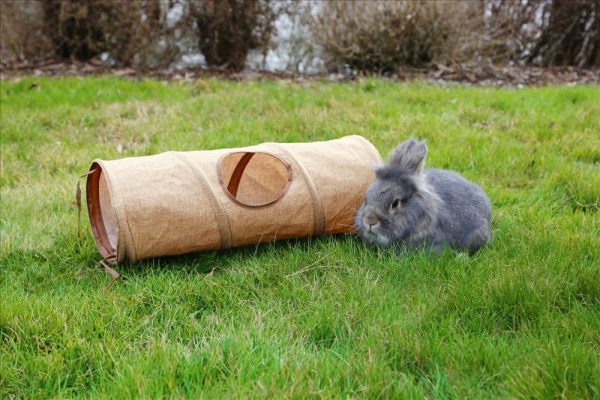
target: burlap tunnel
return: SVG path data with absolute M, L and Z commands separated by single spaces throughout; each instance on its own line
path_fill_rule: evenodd
M 361 136 L 348 136 L 335 140 L 307 143 L 266 143 L 251 147 L 208 151 L 168 152 L 151 156 L 126 158 L 112 161 L 97 160 L 93 162 L 87 180 L 87 206 L 93 237 L 102 256 L 116 262 L 133 261 L 157 257 L 241 246 L 279 239 L 299 238 L 314 235 L 343 233 L 353 230 L 353 216 L 374 176 L 371 165 L 382 161 L 375 147 Z

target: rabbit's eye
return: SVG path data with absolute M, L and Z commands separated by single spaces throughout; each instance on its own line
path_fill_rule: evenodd
M 391 208 L 393 209 L 397 208 L 400 202 L 400 200 L 399 199 L 395 199 L 392 203 Z

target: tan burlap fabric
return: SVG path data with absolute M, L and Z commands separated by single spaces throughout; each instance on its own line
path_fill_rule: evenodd
M 382 161 L 379 153 L 371 143 L 359 136 L 349 136 L 340 139 L 322 142 L 281 144 L 267 143 L 245 148 L 186 152 L 169 152 L 156 155 L 109 161 L 97 160 L 92 164 L 87 181 L 87 202 L 93 236 L 99 250 L 104 257 L 112 257 L 118 262 L 240 246 L 274 240 L 347 232 L 353 230 L 353 216 L 374 176 L 371 165 Z

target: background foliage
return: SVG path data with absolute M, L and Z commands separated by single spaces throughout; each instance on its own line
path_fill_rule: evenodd
M 55 58 L 84 61 L 96 58 L 103 53 L 116 65 L 146 69 L 173 66 L 184 55 L 202 53 L 207 65 L 240 71 L 247 65 L 249 53 L 255 52 L 264 57 L 276 44 L 278 21 L 289 21 L 286 49 L 282 55 L 293 70 L 300 54 L 306 64 L 314 63 L 314 59 L 322 60 L 327 70 L 366 73 L 394 73 L 401 67 L 426 67 L 434 63 L 498 64 L 512 61 L 530 65 L 600 67 L 600 4 L 599 0 L 451 1 L 404 0 L 359 2 L 345 1 L 199 0 L 140 0 L 122 1 L 100 0 L 8 0 L 1 3 L 2 34 L 0 44 L 3 67 Z

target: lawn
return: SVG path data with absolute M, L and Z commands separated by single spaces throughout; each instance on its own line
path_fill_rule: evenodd
M 600 398 L 600 87 L 488 88 L 440 87 L 422 83 L 394 83 L 373 79 L 352 83 L 265 81 L 239 83 L 207 78 L 192 82 L 133 81 L 116 78 L 27 78 L 1 82 L 1 137 L 0 398 L 216 398 L 334 398 Z M 129 280 L 106 290 L 110 278 L 96 265 L 99 260 L 84 213 L 81 240 L 77 236 L 77 210 L 73 203 L 77 176 L 85 173 L 92 160 L 153 154 L 169 150 L 189 150 L 244 146 L 266 141 L 314 141 L 360 133 L 374 143 L 384 156 L 400 141 L 412 135 L 428 140 L 428 166 L 455 169 L 485 189 L 493 203 L 492 244 L 470 258 L 456 253 L 399 255 L 367 246 L 354 236 L 321 237 L 143 262 L 117 267 Z

